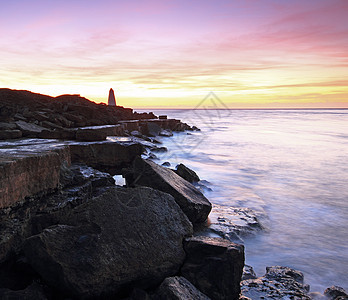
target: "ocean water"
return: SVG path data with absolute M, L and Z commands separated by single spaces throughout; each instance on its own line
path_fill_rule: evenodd
M 190 133 L 176 133 L 173 137 L 161 139 L 169 151 L 159 155 L 159 163 L 169 161 L 174 168 L 178 163 L 183 163 L 197 172 L 200 178 L 209 182 L 208 186 L 213 190 L 204 193 L 212 203 L 237 207 L 249 207 L 258 212 L 266 229 L 255 236 L 251 236 L 244 239 L 246 250 L 246 263 L 252 266 L 258 276 L 264 275 L 266 266 L 279 265 L 294 268 L 304 273 L 306 283 L 310 284 L 312 291 L 322 292 L 331 285 L 338 285 L 348 290 L 348 110 L 172 110 L 162 111 L 156 110 L 155 115 L 167 114 L 169 118 L 177 118 L 191 125 L 196 125 L 202 131 Z

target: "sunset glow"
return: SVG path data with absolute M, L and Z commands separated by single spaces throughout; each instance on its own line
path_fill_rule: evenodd
M 138 108 L 178 107 L 183 108 L 195 107 L 209 92 L 214 92 L 229 108 L 328 107 L 348 107 L 348 0 L 282 0 L 164 1 L 143 1 L 79 0 L 71 1 L 15 0 L 2 2 L 0 12 L 0 52 L 1 56 L 0 87 L 28 90 L 53 96 L 67 93 L 78 94 L 97 102 L 107 102 L 108 89 L 113 88 L 119 105 Z

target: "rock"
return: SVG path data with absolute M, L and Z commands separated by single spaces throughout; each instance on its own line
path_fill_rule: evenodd
M 170 162 L 169 162 L 165 161 L 167 162 L 162 163 L 162 166 L 166 167 L 170 167 L 171 166 Z
M 241 280 L 254 279 L 258 278 L 257 277 L 252 267 L 248 265 L 245 265 L 243 269 L 243 273 L 242 278 Z
M 134 130 L 136 131 L 132 131 L 129 133 L 133 136 L 140 138 L 142 138 L 142 134 L 138 131 Z
M 191 169 L 187 167 L 183 164 L 180 164 L 176 166 L 176 168 L 175 172 L 180 176 L 186 180 L 191 183 L 194 183 L 200 181 L 200 179 L 198 175 Z
M 162 130 L 162 128 L 160 126 L 153 122 L 146 122 L 145 136 L 146 135 L 147 135 L 151 137 L 155 137 L 159 135 Z
M 114 90 L 111 88 L 109 91 L 108 101 L 108 105 L 111 106 L 116 106 L 116 101 L 115 99 Z
M 168 129 L 163 129 L 165 130 L 161 130 L 161 133 L 160 131 L 159 136 L 169 137 L 173 136 L 173 135 L 172 131 Z
M 122 168 L 129 167 L 135 157 L 142 154 L 143 150 L 143 146 L 137 143 L 131 142 L 112 142 L 107 141 L 103 142 L 88 142 L 86 143 L 70 142 L 71 160 L 76 163 L 84 163 L 94 168 L 113 175 L 120 174 Z
M 152 152 L 156 152 L 160 153 L 167 152 L 168 150 L 167 148 L 163 146 L 161 147 L 153 146 L 155 147 L 151 147 L 150 149 Z
M 348 293 L 341 287 L 335 286 L 331 286 L 324 291 L 324 295 L 330 299 L 335 300 L 348 299 Z
M 144 160 L 138 157 L 134 160 L 132 174 L 127 174 L 126 178 L 127 184 L 131 185 L 134 184 L 152 187 L 167 193 L 171 194 L 192 223 L 199 223 L 204 222 L 207 218 L 211 209 L 211 203 L 206 199 L 202 193 L 197 190 L 194 186 L 176 174 L 176 173 L 169 169 L 158 165 L 150 160 Z
M 16 124 L 18 129 L 22 131 L 24 137 L 25 136 L 31 137 L 35 137 L 43 130 L 45 130 L 45 128 L 32 123 L 28 123 L 20 120 L 21 121 L 16 121 L 15 124 Z
M 207 232 L 212 232 L 224 238 L 234 242 L 243 242 L 243 238 L 252 234 L 256 234 L 265 227 L 260 223 L 256 213 L 252 210 L 248 208 L 238 208 L 227 206 L 223 206 L 214 204 L 211 212 L 209 216 L 209 220 L 208 227 L 203 230 Z
M 161 120 L 163 120 L 167 119 L 167 115 L 160 115 L 158 118 Z
M 146 289 L 159 283 L 165 278 L 177 273 L 185 258 L 183 243 L 184 237 L 192 234 L 192 225 L 176 204 L 172 196 L 150 188 L 142 187 L 131 189 L 113 187 L 108 189 L 105 193 L 82 204 L 73 209 L 70 215 L 60 217 L 59 224 L 48 228 L 38 235 L 28 238 L 23 247 L 24 252 L 30 264 L 41 276 L 44 281 L 65 295 L 81 298 L 88 297 L 112 297 L 117 298 L 118 293 L 125 293 L 132 288 Z
M 69 148 L 65 146 L 49 146 L 40 144 L 38 145 L 31 145 L 13 148 L 9 146 L 3 151 L 0 152 L 0 208 L 11 206 L 27 197 L 39 194 L 46 194 L 51 192 L 59 186 L 61 166 L 65 163 L 70 165 L 70 155 Z
M 78 129 L 76 133 L 76 140 L 85 141 L 99 141 L 106 140 L 106 134 L 102 132 L 96 130 L 90 129 Z
M 17 128 L 16 124 L 14 123 L 0 122 L 0 130 L 13 130 Z
M 153 153 L 149 153 L 148 157 L 146 158 L 148 159 L 155 160 L 159 160 L 159 158 Z
M 44 293 L 44 291 L 43 287 L 36 283 L 34 283 L 22 290 L 12 290 L 4 288 L 0 288 L 0 298 L 3 300 L 17 300 L 15 299 L 22 300 L 46 300 L 47 298 Z
M 274 266 L 266 268 L 266 274 L 262 277 L 254 279 L 249 279 L 241 281 L 241 290 L 243 296 L 254 300 L 261 299 L 311 299 L 308 293 L 309 289 L 308 285 L 303 284 L 303 273 L 287 267 Z
M 238 299 L 240 291 L 240 283 L 242 275 L 244 263 L 244 246 L 235 244 L 226 240 L 218 238 L 202 237 L 187 238 L 184 243 L 184 248 L 187 255 L 184 263 L 181 269 L 181 274 L 202 292 L 209 297 L 213 299 Z
M 11 139 L 21 138 L 22 136 L 22 132 L 19 130 L 0 130 L 0 140 Z
M 192 126 L 192 130 L 195 131 L 201 131 L 198 127 L 194 126 Z
M 177 276 L 173 277 L 166 278 L 160 286 L 156 291 L 153 297 L 154 300 L 190 300 L 194 299 L 199 300 L 207 300 L 211 299 L 202 293 L 185 278 Z
M 130 295 L 126 300 L 153 300 L 153 298 L 145 291 L 141 289 L 136 288 L 134 289 L 133 289 Z

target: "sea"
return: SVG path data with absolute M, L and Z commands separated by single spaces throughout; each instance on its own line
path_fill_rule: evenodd
M 214 204 L 236 207 L 246 207 L 257 211 L 261 217 L 265 229 L 257 234 L 244 238 L 246 264 L 252 266 L 258 276 L 265 275 L 265 267 L 277 265 L 291 267 L 304 273 L 306 283 L 311 286 L 311 291 L 323 293 L 326 288 L 336 284 L 348 290 L 348 110 L 341 109 L 319 110 L 240 110 L 218 109 L 194 109 L 190 110 L 154 110 L 155 115 L 165 115 L 198 127 L 201 131 L 174 133 L 174 137 L 160 137 L 164 145 L 169 151 L 158 155 L 158 163 L 169 162 L 173 168 L 181 162 L 194 170 L 211 190 L 205 191 L 205 196 Z

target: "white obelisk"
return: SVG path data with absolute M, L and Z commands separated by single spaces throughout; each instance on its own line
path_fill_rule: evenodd
M 108 103 L 109 106 L 116 106 L 116 102 L 114 92 L 112 88 L 111 88 L 109 92 Z

